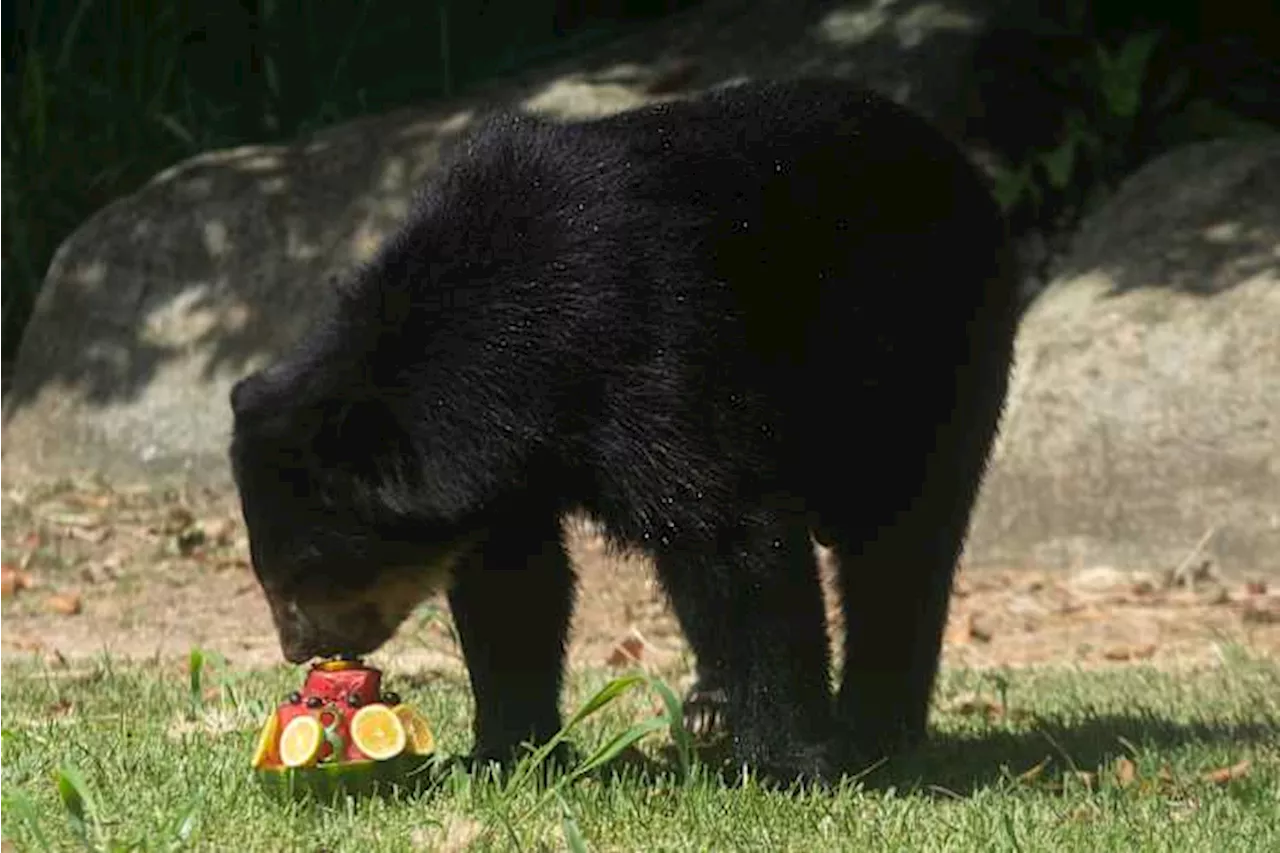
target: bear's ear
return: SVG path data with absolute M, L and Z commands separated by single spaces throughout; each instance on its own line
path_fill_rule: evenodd
M 262 408 L 268 396 L 269 381 L 260 370 L 243 378 L 234 384 L 230 392 L 230 402 L 233 413 L 237 418 L 242 418 Z
M 248 430 L 262 436 L 274 435 L 303 441 L 315 433 L 321 424 L 324 413 L 308 394 L 310 389 L 282 370 L 271 368 L 247 376 L 235 383 L 229 396 L 237 430 Z

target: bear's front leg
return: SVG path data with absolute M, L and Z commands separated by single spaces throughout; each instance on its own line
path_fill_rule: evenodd
M 491 530 L 474 552 L 457 567 L 449 601 L 468 669 L 475 701 L 473 760 L 507 765 L 524 754 L 524 744 L 542 745 L 561 729 L 559 703 L 566 639 L 574 598 L 572 571 L 563 547 L 559 522 L 553 515 L 550 521 L 540 518 Z

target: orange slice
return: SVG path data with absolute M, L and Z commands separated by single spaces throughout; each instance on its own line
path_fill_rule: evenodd
M 316 664 L 314 668 L 329 672 L 349 670 L 361 667 L 361 663 L 357 660 L 341 658 L 326 659 Z
M 253 754 L 251 765 L 254 769 L 259 769 L 265 765 L 271 753 L 278 731 L 279 726 L 277 714 L 272 711 L 261 729 Z
M 401 753 L 407 745 L 407 734 L 399 716 L 383 703 L 373 703 L 360 708 L 351 719 L 350 732 L 353 743 L 365 755 L 375 760 L 387 760 Z
M 434 749 L 434 737 L 428 722 L 425 717 L 408 705 L 401 704 L 394 707 L 394 713 L 399 719 L 407 733 L 409 753 L 416 755 L 430 755 Z
M 323 733 L 320 723 L 315 717 L 304 715 L 293 718 L 281 734 L 279 751 L 282 763 L 288 767 L 300 767 L 310 765 L 316 760 L 323 741 Z

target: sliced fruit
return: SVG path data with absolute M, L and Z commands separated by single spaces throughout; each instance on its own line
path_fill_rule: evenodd
M 434 749 L 434 737 L 426 718 L 410 706 L 401 704 L 392 709 L 406 730 L 408 741 L 408 749 L 411 754 L 418 755 L 430 755 Z
M 431 786 L 434 778 L 426 770 L 431 759 L 405 753 L 388 761 L 360 760 L 299 768 L 267 766 L 254 773 L 266 790 L 276 796 L 301 800 L 308 799 L 324 802 L 333 800 L 335 796 L 346 795 L 360 796 L 389 792 L 394 789 L 418 790 Z
M 361 707 L 351 719 L 350 732 L 353 743 L 366 756 L 375 760 L 387 760 L 401 753 L 407 745 L 407 737 L 405 728 L 398 716 L 384 704 L 376 703 Z
M 347 658 L 335 658 L 322 661 L 316 664 L 314 668 L 328 672 L 340 671 L 352 669 L 363 668 L 359 660 Z
M 255 770 L 265 766 L 269 759 L 278 733 L 279 726 L 277 714 L 273 711 L 269 715 L 260 732 L 253 754 L 251 765 Z
M 312 764 L 316 759 L 324 739 L 322 727 L 316 718 L 308 715 L 301 715 L 290 721 L 281 735 L 279 749 L 281 761 L 286 767 L 302 767 Z

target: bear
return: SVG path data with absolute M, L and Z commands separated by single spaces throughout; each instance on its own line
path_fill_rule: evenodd
M 776 782 L 836 780 L 853 762 L 890 754 L 923 740 L 955 566 L 1003 407 L 1018 315 L 1017 278 L 1004 219 L 984 177 L 955 143 L 914 112 L 853 82 L 798 78 L 741 83 L 581 122 L 556 122 L 515 111 L 497 111 L 480 121 L 420 189 L 405 220 L 367 262 L 340 281 L 320 318 L 279 360 L 233 385 L 230 461 L 257 573 L 287 661 L 370 652 L 382 646 L 422 598 L 443 590 L 455 622 L 475 699 L 473 760 L 503 762 L 558 732 L 565 644 L 576 593 L 560 520 L 575 512 L 595 520 L 613 545 L 648 555 L 696 660 L 695 684 L 687 695 L 691 725 L 719 726 L 735 766 Z M 843 667 L 836 690 L 814 540 L 836 552 L 845 626 Z

